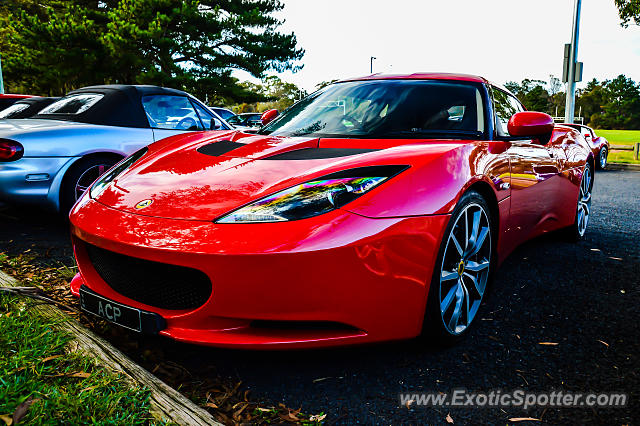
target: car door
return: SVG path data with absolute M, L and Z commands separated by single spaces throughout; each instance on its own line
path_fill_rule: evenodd
M 142 97 L 142 104 L 154 134 L 154 140 L 157 141 L 167 137 L 188 132 L 204 130 L 204 126 L 199 116 L 189 98 L 185 96 L 169 95 L 148 95 Z
M 511 181 L 511 203 L 508 228 L 509 233 L 519 242 L 523 241 L 545 229 L 549 224 L 549 230 L 553 227 L 550 222 L 557 221 L 557 196 L 555 188 L 559 172 L 558 153 L 556 147 L 543 145 L 540 141 L 531 139 L 514 139 L 509 135 L 507 125 L 512 115 L 525 110 L 516 98 L 500 89 L 494 88 L 493 93 L 495 116 L 495 125 L 497 138 L 509 139 L 511 143 L 507 151 L 510 163 Z

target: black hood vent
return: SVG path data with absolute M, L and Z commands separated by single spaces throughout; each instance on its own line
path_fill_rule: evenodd
M 211 156 L 220 156 L 236 149 L 245 145 L 244 143 L 235 142 L 228 140 L 222 140 L 217 142 L 213 142 L 198 148 L 197 151 L 203 154 Z

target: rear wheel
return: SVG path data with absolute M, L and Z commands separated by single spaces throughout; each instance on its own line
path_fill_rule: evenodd
M 584 169 L 580 184 L 579 192 L 574 223 L 566 229 L 567 236 L 572 241 L 579 241 L 584 237 L 590 218 L 590 211 L 593 182 L 593 173 L 591 165 L 587 163 Z
M 463 196 L 454 211 L 444 234 L 430 287 L 423 330 L 423 334 L 438 338 L 444 344 L 454 343 L 465 334 L 476 317 L 490 281 L 493 267 L 493 222 L 488 204 L 480 194 L 471 190 Z
M 606 168 L 608 159 L 608 150 L 606 146 L 603 146 L 600 151 L 598 158 L 597 167 L 601 170 Z
M 118 160 L 114 158 L 99 156 L 81 159 L 67 172 L 61 191 L 61 213 L 66 216 L 78 198 L 80 198 L 96 179 L 113 166 Z

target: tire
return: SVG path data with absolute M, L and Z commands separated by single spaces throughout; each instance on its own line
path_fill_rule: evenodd
M 496 219 L 492 217 L 488 203 L 478 192 L 469 191 L 461 198 L 453 212 L 446 228 L 435 265 L 428 296 L 422 333 L 423 337 L 436 339 L 439 344 L 447 346 L 456 343 L 467 333 L 478 313 L 492 280 L 495 264 Z
M 599 170 L 603 170 L 606 168 L 608 159 L 608 148 L 605 146 L 603 146 L 600 151 L 598 157 L 596 164 L 596 168 Z
M 594 174 L 591 166 L 588 162 L 585 166 L 581 179 L 578 198 L 576 208 L 576 212 L 573 224 L 564 230 L 568 240 L 574 242 L 580 241 L 585 235 L 590 217 L 591 194 L 593 186 L 593 180 Z
M 78 198 L 96 179 L 119 161 L 118 159 L 112 157 L 102 156 L 93 156 L 88 158 L 84 158 L 75 163 L 68 171 L 64 178 L 60 196 L 60 213 L 66 217 Z

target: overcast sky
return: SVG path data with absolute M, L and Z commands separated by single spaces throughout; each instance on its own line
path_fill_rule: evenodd
M 458 0 L 454 1 L 408 0 L 284 0 L 285 7 L 280 16 L 286 20 L 282 32 L 295 32 L 299 45 L 307 51 L 302 61 L 304 68 L 295 74 L 283 73 L 281 77 L 310 91 L 321 81 L 369 74 L 370 56 L 375 56 L 374 72 L 409 73 L 419 71 L 439 71 L 478 74 L 498 83 L 533 78 L 548 81 L 550 73 L 561 78 L 564 43 L 570 42 L 574 0 Z M 613 78 L 622 73 L 640 82 L 640 26 L 621 28 L 613 0 L 583 0 L 578 60 L 584 62 L 584 80 Z M 241 80 L 247 76 L 239 73 Z

